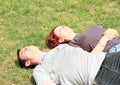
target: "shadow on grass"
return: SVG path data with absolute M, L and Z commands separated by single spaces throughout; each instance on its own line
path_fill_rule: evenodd
M 21 68 L 19 65 L 18 60 L 16 60 L 14 61 L 16 66 L 22 69 L 32 69 L 34 67 L 28 68 Z M 32 85 L 36 85 L 34 78 L 33 79 L 32 75 L 30 81 Z
M 18 61 L 19 60 L 16 60 L 14 61 L 16 66 L 19 67 L 20 67 Z
M 33 77 L 31 77 L 31 81 L 32 85 L 36 85 L 35 81 Z

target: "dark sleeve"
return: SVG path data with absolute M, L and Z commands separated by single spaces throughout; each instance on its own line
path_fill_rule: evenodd
M 102 27 L 96 26 L 94 26 L 89 28 L 84 32 L 83 32 L 79 38 L 78 42 L 77 42 L 80 47 L 81 47 L 85 50 L 89 52 L 91 52 L 95 47 L 101 38 L 102 36 L 103 31 L 104 33 L 104 29 Z

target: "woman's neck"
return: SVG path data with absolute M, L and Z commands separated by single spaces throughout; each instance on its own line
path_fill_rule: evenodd
M 77 33 L 75 33 L 71 34 L 70 36 L 68 36 L 67 40 L 68 40 L 72 41 L 74 38 L 76 34 Z

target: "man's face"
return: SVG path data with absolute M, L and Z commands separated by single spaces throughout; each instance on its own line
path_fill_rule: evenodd
M 40 51 L 38 47 L 34 46 L 27 46 L 23 48 L 22 48 L 19 54 L 19 57 L 20 59 L 25 61 L 25 64 L 28 60 L 30 62 L 34 62 L 35 59 L 39 56 L 40 56 L 39 53 Z

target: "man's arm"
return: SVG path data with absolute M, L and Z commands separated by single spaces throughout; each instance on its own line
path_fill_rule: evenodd
M 40 65 L 37 65 L 33 71 L 33 77 L 36 83 L 36 85 L 56 85 L 51 79 L 48 72 Z
M 118 36 L 118 34 L 117 30 L 113 29 L 107 29 L 103 34 L 102 38 L 101 38 L 96 46 L 91 52 L 94 53 L 99 52 L 103 52 L 104 49 L 108 41 L 111 40 L 117 36 Z
M 57 85 L 51 80 L 47 80 L 45 81 L 44 81 L 42 85 Z

